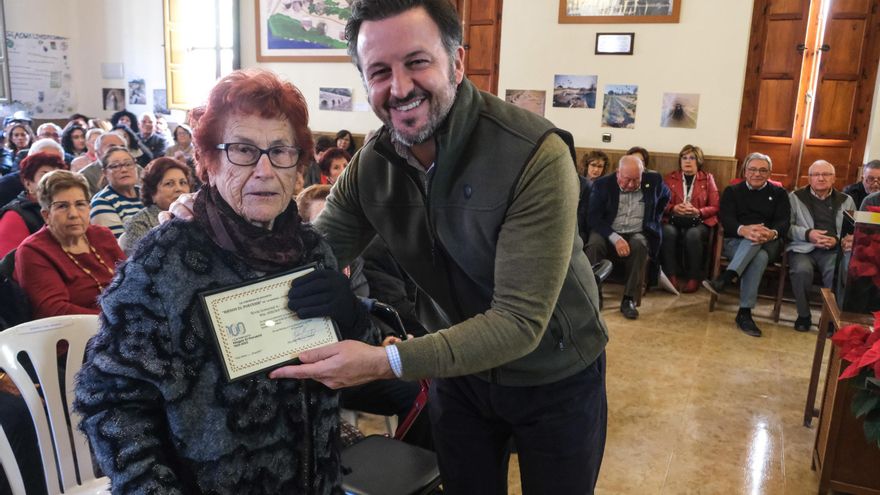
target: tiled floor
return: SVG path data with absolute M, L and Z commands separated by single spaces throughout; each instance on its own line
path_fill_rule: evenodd
M 732 294 L 723 296 L 716 311 L 709 314 L 707 293 L 701 292 L 678 297 L 654 290 L 644 298 L 640 318 L 633 322 L 624 319 L 617 309 L 620 286 L 608 285 L 605 290 L 607 305 L 603 313 L 612 336 L 607 351 L 607 385 L 609 413 L 607 444 L 596 494 L 816 494 L 819 484 L 809 465 L 815 430 L 802 427 L 802 416 L 816 333 L 796 333 L 791 327 L 795 308 L 790 304 L 783 306 L 783 319 L 778 326 L 769 319 L 770 303 L 761 300 L 754 313 L 765 336 L 750 338 L 736 329 L 733 322 L 737 302 Z M 520 494 L 519 473 L 514 457 L 509 474 L 509 494 Z

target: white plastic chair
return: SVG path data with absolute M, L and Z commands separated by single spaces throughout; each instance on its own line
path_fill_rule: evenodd
M 0 464 L 5 474 L 11 490 L 12 495 L 27 495 L 24 486 L 24 482 L 21 476 L 17 461 L 3 429 L 0 425 Z
M 0 333 L 0 365 L 19 389 L 34 422 L 47 487 L 49 494 L 65 493 L 88 494 L 109 493 L 109 478 L 97 478 L 92 463 L 87 438 L 76 428 L 81 418 L 72 411 L 74 376 L 81 367 L 87 341 L 98 331 L 98 317 L 93 315 L 70 315 L 43 319 L 25 323 L 8 329 Z M 59 383 L 57 344 L 65 340 L 68 345 L 64 384 Z M 27 372 L 19 362 L 17 356 L 22 352 L 27 353 L 39 379 L 39 392 Z M 65 409 L 70 413 L 70 426 L 65 416 Z M 62 390 L 66 391 L 66 405 L 62 398 Z M 40 395 L 40 391 L 45 401 L 45 407 Z M 8 467 L 4 458 L 4 470 Z

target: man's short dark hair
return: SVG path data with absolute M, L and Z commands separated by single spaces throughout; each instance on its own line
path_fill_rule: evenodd
M 872 160 L 868 162 L 864 165 L 865 172 L 869 169 L 880 169 L 880 160 Z
M 351 16 L 346 25 L 345 34 L 348 41 L 348 52 L 356 66 L 361 70 L 357 52 L 357 41 L 361 24 L 365 21 L 376 21 L 389 18 L 415 8 L 423 7 L 435 23 L 440 31 L 443 45 L 451 59 L 458 48 L 462 43 L 462 29 L 460 21 L 455 9 L 450 0 L 355 0 L 351 7 Z

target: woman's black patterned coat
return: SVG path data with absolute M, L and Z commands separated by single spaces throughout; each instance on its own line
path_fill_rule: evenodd
M 216 246 L 197 223 L 176 221 L 154 230 L 144 239 L 132 258 L 119 268 L 117 276 L 100 301 L 103 311 L 100 331 L 89 343 L 85 363 L 77 378 L 75 409 L 83 416 L 80 427 L 89 437 L 101 470 L 112 479 L 112 493 L 336 494 L 340 493 L 337 394 L 315 382 L 292 380 L 271 380 L 262 375 L 227 384 L 197 294 L 203 291 L 260 276 L 235 257 Z M 335 269 L 335 260 L 324 242 L 303 261 L 320 261 Z

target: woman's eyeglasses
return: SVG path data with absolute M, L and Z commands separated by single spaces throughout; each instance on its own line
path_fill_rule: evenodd
M 244 143 L 223 143 L 216 146 L 217 149 L 224 150 L 228 161 L 234 165 L 241 166 L 252 166 L 256 164 L 264 154 L 268 157 L 273 167 L 284 169 L 291 168 L 297 165 L 301 152 L 300 147 L 290 146 L 274 146 L 267 149 L 263 149 L 253 145 Z

